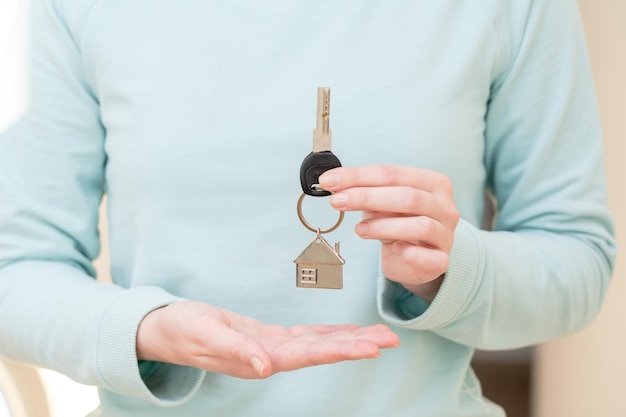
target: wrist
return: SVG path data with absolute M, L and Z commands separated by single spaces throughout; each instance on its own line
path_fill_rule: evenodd
M 422 284 L 402 284 L 404 288 L 423 300 L 429 303 L 432 303 L 442 285 L 446 273 L 444 273 L 432 281 Z
M 138 360 L 153 361 L 164 361 L 159 357 L 158 350 L 154 348 L 160 345 L 157 340 L 159 336 L 159 318 L 164 307 L 160 307 L 150 312 L 143 318 L 138 327 L 136 339 L 136 352 Z

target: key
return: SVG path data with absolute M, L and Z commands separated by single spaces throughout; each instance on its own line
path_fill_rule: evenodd
M 296 286 L 302 288 L 314 288 L 337 289 L 343 288 L 343 266 L 345 262 L 339 252 L 339 241 L 332 247 L 321 235 L 335 230 L 341 223 L 344 216 L 343 212 L 340 213 L 339 219 L 335 225 L 327 229 L 322 229 L 311 226 L 306 220 L 302 212 L 302 202 L 306 195 L 317 196 L 326 196 L 332 193 L 319 188 L 319 176 L 328 170 L 342 166 L 340 160 L 331 152 L 332 138 L 332 132 L 329 125 L 330 95 L 330 88 L 318 88 L 317 121 L 313 136 L 313 150 L 302 162 L 300 173 L 301 184 L 304 194 L 299 198 L 297 206 L 298 217 L 306 228 L 316 233 L 316 237 L 309 245 L 294 261 L 296 265 Z
M 325 172 L 334 168 L 341 167 L 341 163 L 337 157 L 331 152 L 332 142 L 332 132 L 329 125 L 330 97 L 330 88 L 318 87 L 317 120 L 313 135 L 313 150 L 304 160 L 301 165 L 300 174 L 300 180 L 303 192 L 308 195 L 315 196 L 327 196 L 332 193 L 319 188 L 319 177 Z

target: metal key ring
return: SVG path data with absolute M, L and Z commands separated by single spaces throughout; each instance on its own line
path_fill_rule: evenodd
M 302 204 L 306 194 L 303 193 L 298 199 L 297 208 L 297 213 L 300 220 L 303 225 L 309 230 L 315 233 L 322 234 L 329 233 L 337 229 L 341 224 L 344 218 L 345 213 L 342 211 L 340 211 L 339 219 L 335 225 L 327 229 L 316 228 L 309 224 L 304 217 L 302 210 Z

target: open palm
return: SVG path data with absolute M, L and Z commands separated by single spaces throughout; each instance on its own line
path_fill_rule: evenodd
M 241 378 L 264 378 L 279 372 L 289 371 L 311 366 L 335 363 L 347 360 L 354 360 L 379 357 L 380 349 L 399 346 L 399 337 L 383 324 L 366 327 L 352 325 L 306 325 L 288 328 L 278 325 L 272 325 L 200 302 L 182 301 L 151 312 L 141 323 L 137 338 L 137 350 L 139 359 L 154 360 L 190 366 Z

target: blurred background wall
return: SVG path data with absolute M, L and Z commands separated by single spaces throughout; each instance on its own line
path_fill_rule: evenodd
M 534 365 L 534 417 L 626 417 L 626 0 L 579 0 L 586 29 L 600 106 L 605 139 L 607 169 L 610 194 L 609 203 L 615 217 L 620 248 L 615 276 L 604 307 L 598 319 L 587 329 L 573 337 L 548 343 L 537 350 Z

